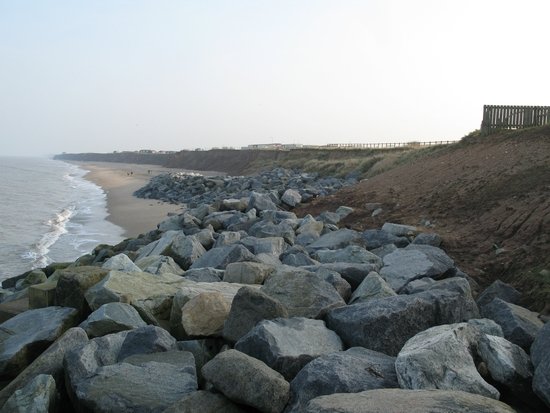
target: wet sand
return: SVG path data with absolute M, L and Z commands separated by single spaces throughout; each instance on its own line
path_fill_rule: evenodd
M 107 196 L 107 208 L 109 213 L 108 220 L 124 229 L 126 237 L 136 237 L 140 234 L 148 232 L 157 228 L 157 224 L 165 219 L 169 213 L 178 213 L 182 211 L 181 206 L 150 199 L 143 199 L 133 196 L 133 192 L 146 185 L 153 176 L 168 172 L 177 172 L 182 170 L 161 167 L 157 165 L 147 165 L 99 162 L 70 162 L 89 172 L 83 177 L 103 188 Z

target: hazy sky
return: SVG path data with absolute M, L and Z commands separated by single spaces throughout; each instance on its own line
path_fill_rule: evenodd
M 275 142 L 311 144 L 457 139 L 480 126 L 483 104 L 550 105 L 548 17 L 550 13 L 549 0 L 329 0 L 288 0 L 100 1 L 0 0 L 0 155 L 45 154 L 68 152 L 105 152 L 146 148 L 174 150 Z

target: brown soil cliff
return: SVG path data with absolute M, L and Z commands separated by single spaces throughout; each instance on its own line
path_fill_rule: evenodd
M 299 208 L 299 216 L 308 213 L 316 214 L 324 210 L 334 210 L 341 205 L 352 206 L 357 210 L 345 220 L 345 225 L 355 229 L 378 228 L 386 221 L 424 226 L 429 221 L 427 230 L 439 233 L 443 239 L 443 247 L 462 269 L 473 277 L 483 288 L 498 278 L 511 283 L 523 292 L 525 305 L 548 314 L 550 307 L 550 126 L 520 131 L 508 132 L 487 137 L 467 137 L 459 143 L 433 151 L 330 196 Z M 384 212 L 373 219 L 371 211 L 365 208 L 366 203 L 382 203 Z

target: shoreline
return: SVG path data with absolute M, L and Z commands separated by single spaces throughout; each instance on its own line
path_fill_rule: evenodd
M 164 220 L 171 213 L 181 213 L 182 205 L 172 204 L 153 199 L 138 198 L 133 195 L 134 191 L 146 185 L 153 176 L 168 172 L 182 172 L 182 169 L 165 168 L 158 165 L 132 164 L 101 162 L 68 161 L 86 171 L 87 171 L 83 178 L 101 187 L 106 194 L 108 215 L 106 219 L 124 230 L 123 236 L 127 238 L 133 238 L 157 228 L 157 224 Z

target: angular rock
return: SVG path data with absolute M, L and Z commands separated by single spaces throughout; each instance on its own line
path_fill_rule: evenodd
M 181 322 L 184 330 L 187 336 L 205 336 L 216 337 L 221 335 L 225 321 L 229 314 L 230 306 L 223 295 L 219 292 L 203 292 L 189 300 L 181 309 L 182 315 Z
M 241 243 L 255 255 L 263 253 L 273 255 L 279 257 L 285 250 L 287 246 L 283 237 L 271 237 L 259 238 L 250 236 L 243 239 Z
M 0 377 L 7 378 L 16 376 L 68 329 L 76 325 L 78 321 L 78 312 L 75 308 L 57 307 L 48 307 L 44 308 L 25 311 L 0 324 Z
M 196 282 L 220 282 L 224 277 L 225 271 L 209 267 L 204 267 L 202 268 L 191 269 L 185 272 L 184 276 L 186 280 L 190 280 Z
M 359 347 L 354 347 L 344 352 L 337 352 L 320 356 L 306 365 L 291 382 L 291 397 L 285 413 L 299 413 L 303 411 L 310 400 L 320 396 L 338 393 L 356 393 L 367 390 L 383 388 L 399 388 L 395 368 L 395 358 L 383 354 Z
M 521 293 L 510 285 L 503 282 L 499 280 L 496 280 L 486 289 L 478 296 L 476 301 L 479 307 L 489 304 L 494 298 L 498 298 L 504 301 L 514 304 L 518 304 L 521 298 Z
M 0 410 L 0 413 L 47 413 L 54 410 L 56 407 L 58 395 L 54 378 L 50 375 L 39 374 L 25 386 L 20 389 L 15 391 Z
M 321 320 L 314 320 L 298 317 L 298 318 L 266 320 L 261 321 L 235 344 L 235 349 L 258 359 L 280 373 L 288 380 L 292 380 L 303 367 L 312 360 L 321 355 L 343 350 L 343 344 L 339 337 L 332 331 L 326 328 L 325 323 Z
M 351 285 L 337 272 L 321 266 L 322 267 L 317 268 L 314 274 L 323 280 L 327 282 L 333 286 L 345 302 L 349 299 L 351 295 Z
M 382 266 L 382 260 L 377 256 L 358 245 L 350 245 L 345 248 L 334 250 L 318 250 L 313 253 L 312 257 L 322 263 L 328 263 L 343 262 L 352 263 L 373 264 L 378 266 Z
M 319 264 L 319 262 L 311 258 L 305 249 L 305 248 L 300 245 L 295 245 L 283 253 L 282 253 L 280 257 L 282 264 L 298 267 L 302 266 L 317 265 Z
M 287 189 L 282 196 L 281 199 L 282 202 L 291 207 L 295 207 L 296 206 L 301 202 L 302 198 L 299 192 L 295 190 L 291 189 Z
M 486 382 L 478 372 L 470 350 L 472 343 L 476 342 L 479 333 L 472 327 L 466 323 L 444 325 L 433 327 L 419 333 L 407 341 L 397 356 L 395 366 L 400 386 L 407 389 L 433 389 L 465 391 L 496 399 L 500 397 L 498 390 Z
M 245 284 L 263 284 L 266 279 L 275 271 L 275 267 L 267 264 L 251 262 L 240 262 L 227 265 L 223 279 L 225 282 Z
M 177 264 L 185 271 L 189 268 L 207 252 L 198 239 L 193 236 L 187 236 L 182 232 L 181 232 L 175 236 L 172 241 L 165 250 L 161 252 L 161 255 L 166 255 L 172 257 Z
M 228 350 L 221 353 L 203 367 L 202 372 L 204 377 L 219 391 L 232 401 L 253 407 L 263 413 L 278 413 L 282 412 L 289 399 L 289 383 L 277 372 L 266 365 L 261 361 L 235 350 Z
M 471 325 L 484 334 L 501 337 L 504 337 L 502 330 L 500 326 L 492 320 L 484 318 L 482 319 L 471 319 L 466 322 Z
M 26 386 L 37 376 L 43 374 L 53 376 L 60 387 L 63 383 L 63 361 L 65 354 L 73 349 L 81 347 L 88 342 L 88 338 L 85 332 L 79 328 L 71 328 L 60 337 L 44 352 L 39 356 L 13 380 L 5 387 L 0 392 L 0 406 L 4 405 L 7 399 L 18 390 Z
M 142 270 L 135 264 L 129 259 L 127 255 L 121 253 L 110 258 L 103 263 L 102 268 L 106 270 L 115 270 L 127 272 L 139 272 Z
M 95 311 L 80 325 L 86 332 L 90 338 L 97 337 L 126 330 L 129 330 L 145 326 L 146 324 L 135 309 L 130 304 L 118 303 L 109 303 L 102 305 L 99 309 Z
M 321 236 L 318 240 L 306 246 L 308 251 L 316 251 L 324 249 L 330 249 L 335 250 L 344 248 L 350 245 L 364 245 L 361 234 L 356 231 L 348 229 L 339 229 L 339 230 L 331 232 Z
M 277 206 L 275 204 L 267 194 L 263 194 L 253 191 L 250 195 L 247 210 L 256 209 L 257 211 L 272 210 L 277 210 Z
M 244 198 L 236 199 L 231 198 L 229 199 L 224 199 L 222 202 L 222 209 L 227 210 L 234 210 L 238 211 L 243 212 L 246 210 L 248 203 L 248 199 Z
M 180 351 L 190 352 L 194 357 L 199 385 L 199 387 L 204 388 L 206 384 L 201 372 L 202 367 L 209 361 L 215 357 L 221 350 L 224 343 L 222 339 L 216 338 L 209 338 L 205 339 L 178 341 L 176 344 L 177 349 Z
M 282 304 L 259 290 L 242 286 L 234 297 L 229 314 L 225 322 L 223 330 L 223 337 L 230 342 L 236 342 L 250 331 L 259 321 L 273 319 L 281 317 L 286 318 L 289 314 Z
M 427 255 L 426 251 L 420 251 L 416 249 L 399 249 L 390 254 L 386 255 L 383 259 L 384 265 L 380 271 L 380 274 L 398 294 L 410 281 L 426 277 L 437 278 L 442 276 L 446 273 L 454 268 L 454 262 L 441 250 L 434 247 L 430 247 L 439 251 L 436 257 Z M 421 247 L 429 247 L 417 245 L 416 248 Z
M 81 410 L 99 412 L 128 411 L 161 412 L 174 403 L 197 389 L 196 377 L 194 364 L 173 364 L 157 362 L 147 362 L 137 365 L 122 363 L 100 367 L 93 376 L 77 384 L 75 394 L 78 401 L 77 405 Z
M 535 373 L 533 379 L 532 387 L 534 392 L 545 404 L 550 409 L 550 357 L 546 357 L 536 366 Z
M 348 282 L 353 290 L 355 290 L 368 274 L 373 271 L 379 271 L 379 266 L 372 264 L 352 263 L 340 262 L 335 263 L 328 263 L 311 266 L 305 266 L 301 268 L 309 271 L 316 272 L 323 268 L 330 271 L 334 271 L 340 274 L 342 278 Z
M 149 325 L 150 326 L 141 327 L 130 331 L 125 335 L 116 359 L 121 361 L 132 355 L 139 354 L 145 354 L 162 352 L 175 349 L 176 341 L 166 330 L 158 327 Z
M 313 274 L 303 271 L 298 271 L 292 267 L 290 271 L 283 267 L 270 276 L 261 288 L 261 291 L 279 301 L 287 310 L 290 317 L 303 317 L 314 318 L 328 309 L 337 306 L 344 306 L 345 302 L 332 285 Z
M 221 233 L 220 233 L 213 246 L 213 248 L 217 248 L 234 244 L 240 241 L 241 239 L 241 234 L 240 232 L 230 231 L 225 231 Z
M 372 229 L 374 230 L 367 230 L 363 232 L 362 236 L 367 249 L 372 250 L 380 248 L 386 245 L 394 245 L 397 247 L 401 248 L 405 247 L 409 244 L 409 240 L 405 237 L 399 237 L 392 234 L 386 231 Z
M 542 328 L 543 324 L 538 318 L 537 314 L 519 306 L 509 303 L 498 298 L 494 298 L 491 302 L 480 309 L 482 316 L 493 320 L 502 327 L 505 338 L 513 343 L 518 345 L 528 352 L 539 330 Z
M 182 275 L 185 272 L 175 262 L 172 257 L 161 255 L 153 255 L 136 260 L 135 264 L 139 267 L 142 271 L 157 275 L 169 273 L 170 274 Z
M 413 235 L 417 232 L 417 228 L 413 226 L 386 222 L 383 225 L 381 229 L 393 235 L 398 236 L 406 236 Z
M 514 413 L 514 410 L 507 405 L 496 400 L 475 394 L 459 391 L 437 390 L 376 389 L 352 394 L 336 394 L 319 397 L 310 401 L 304 413 L 420 413 L 462 413 L 466 412 L 487 413 Z
M 148 256 L 164 255 L 163 253 L 165 252 L 176 236 L 181 235 L 183 231 L 178 231 L 172 230 L 164 233 L 159 239 L 152 242 L 142 247 L 138 251 L 138 256 L 136 259 L 136 261 Z
M 201 413 L 217 413 L 221 412 L 226 413 L 247 413 L 242 408 L 233 403 L 227 398 L 221 394 L 201 390 L 192 393 L 175 403 L 174 403 L 162 413 L 196 413 L 199 408 Z
M 228 264 L 235 262 L 247 261 L 256 262 L 257 260 L 251 252 L 243 246 L 239 244 L 236 244 L 218 248 L 212 248 L 195 261 L 191 267 L 193 269 L 197 268 L 210 267 L 218 269 L 225 269 Z
M 256 238 L 281 238 L 290 245 L 293 245 L 295 242 L 295 234 L 293 226 L 286 221 L 282 221 L 276 224 L 270 221 L 260 221 L 252 225 L 248 231 L 249 235 Z
M 532 361 L 534 367 L 537 367 L 545 358 L 550 358 L 550 354 L 548 350 L 550 347 L 550 323 L 546 323 L 538 332 L 532 345 L 531 344 L 530 353 Z
M 18 288 L 16 287 L 17 290 L 21 290 L 30 286 L 43 283 L 47 281 L 47 277 L 45 273 L 43 271 L 39 270 L 32 270 L 24 279 L 20 280 L 22 284 L 19 284 Z
M 76 308 L 81 316 L 86 316 L 90 314 L 91 310 L 85 297 L 85 294 L 88 289 L 107 277 L 108 271 L 98 267 L 88 266 L 81 266 L 59 270 L 59 277 L 55 293 L 55 303 L 60 306 Z
M 529 357 L 522 348 L 501 337 L 489 335 L 483 335 L 478 344 L 478 350 L 480 358 L 484 361 L 491 377 L 495 382 L 500 384 L 510 391 L 513 395 L 519 399 L 529 402 L 533 397 L 531 386 L 531 382 L 533 378 L 533 369 Z
M 388 297 L 398 295 L 393 290 L 386 282 L 386 281 L 375 272 L 370 272 L 367 276 L 361 283 L 353 293 L 349 302 L 350 304 L 368 301 L 374 299 Z
M 421 233 L 416 236 L 412 243 L 413 244 L 417 244 L 430 245 L 436 247 L 440 247 L 442 240 L 440 236 L 438 234 L 434 233 Z
M 127 273 L 116 271 L 110 271 L 106 277 L 87 291 L 85 297 L 91 309 L 96 310 L 104 304 L 111 302 L 129 302 L 141 301 L 152 313 L 156 317 L 160 319 L 164 319 L 168 318 L 169 313 L 173 297 L 180 287 L 192 283 L 179 276 L 172 274 L 153 275 L 145 272 L 133 273 Z
M 202 293 L 207 292 L 220 292 L 224 297 L 229 307 L 230 307 L 233 300 L 239 289 L 246 285 L 242 284 L 221 282 L 211 283 L 198 282 L 196 283 L 190 282 L 178 290 L 174 297 L 170 313 L 170 333 L 179 340 L 188 338 L 182 324 L 182 308 L 188 301 Z
M 338 334 L 347 346 L 360 346 L 390 355 L 397 355 L 407 340 L 420 332 L 437 325 L 461 322 L 474 317 L 468 312 L 469 306 L 466 299 L 461 293 L 445 290 L 435 290 L 412 295 L 400 295 L 371 300 L 331 310 L 326 317 L 327 326 Z

